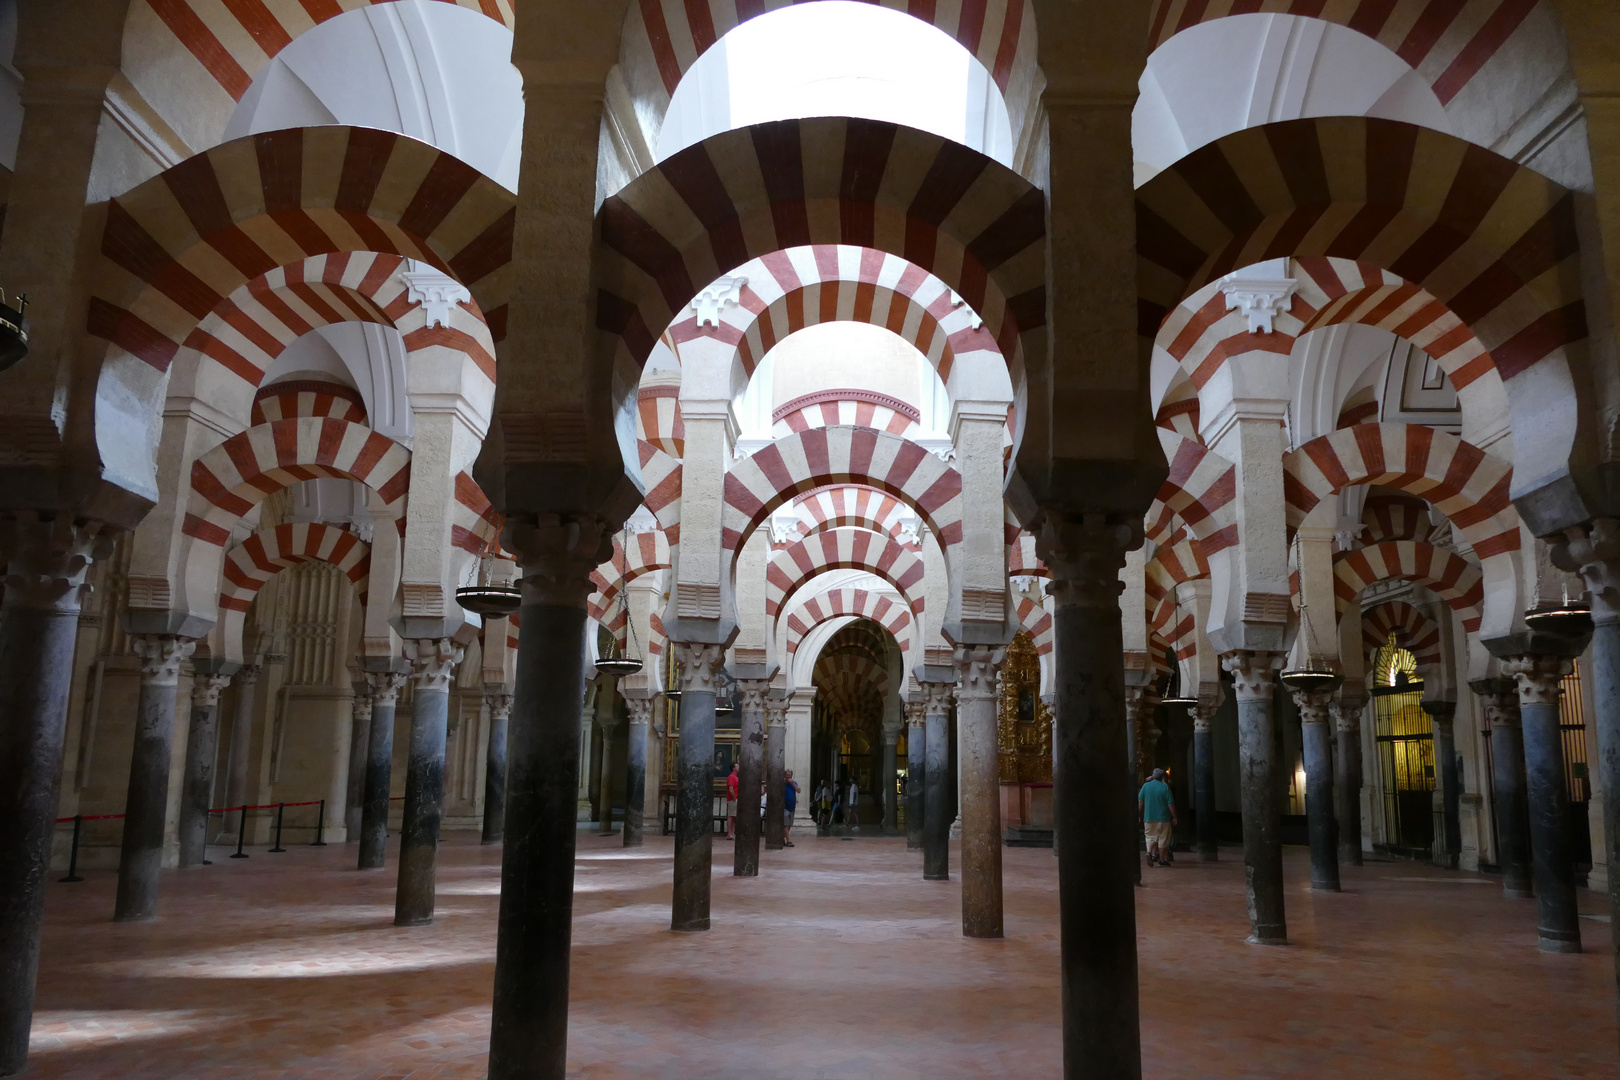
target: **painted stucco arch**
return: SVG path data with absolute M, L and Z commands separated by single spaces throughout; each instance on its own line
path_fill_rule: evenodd
M 774 618 L 784 610 L 798 591 L 819 575 L 834 569 L 854 569 L 871 573 L 889 582 L 905 597 L 913 612 L 920 614 L 924 609 L 923 587 L 926 566 L 919 554 L 897 543 L 887 535 L 859 527 L 843 527 L 806 536 L 770 554 L 766 569 L 766 614 Z
M 260 530 L 226 551 L 221 570 L 222 585 L 220 590 L 221 636 L 227 661 L 242 662 L 244 621 L 256 595 L 279 571 L 300 563 L 314 561 L 327 563 L 343 573 L 354 587 L 362 608 L 367 602 L 372 548 L 352 532 L 323 523 L 293 523 Z
M 1385 601 L 1362 611 L 1362 646 L 1369 658 L 1375 656 L 1378 650 L 1387 644 L 1393 632 L 1397 645 L 1412 652 L 1419 668 L 1442 663 L 1441 635 L 1439 626 L 1426 614 L 1412 605 L 1401 601 Z
M 1403 540 L 1382 542 L 1339 554 L 1334 561 L 1334 587 L 1337 613 L 1342 617 L 1358 599 L 1368 586 L 1378 581 L 1395 579 L 1412 581 L 1425 587 L 1445 601 L 1461 617 L 1466 632 L 1475 633 L 1481 627 L 1485 588 L 1481 567 L 1450 551 L 1422 541 Z

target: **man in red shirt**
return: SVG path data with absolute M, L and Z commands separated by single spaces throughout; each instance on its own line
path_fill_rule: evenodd
M 740 778 L 739 780 L 738 765 L 734 763 L 727 778 L 726 822 L 727 827 L 726 838 L 734 841 L 734 833 L 738 803 Z

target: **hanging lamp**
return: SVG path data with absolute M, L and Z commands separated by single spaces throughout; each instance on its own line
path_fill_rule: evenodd
M 1172 642 L 1172 657 L 1175 662 L 1174 672 L 1177 690 L 1176 695 L 1161 699 L 1161 704 L 1192 707 L 1198 705 L 1198 698 L 1185 695 L 1182 691 L 1178 651 Z M 1177 639 L 1179 641 L 1179 630 L 1182 624 L 1181 613 L 1181 604 L 1178 587 L 1173 587 L 1172 591 L 1174 599 L 1174 626 L 1178 632 Z
M 486 550 L 480 557 L 476 576 L 478 580 L 474 583 L 457 588 L 455 595 L 456 601 L 463 609 L 485 618 L 498 618 L 510 615 L 521 607 L 521 590 L 514 584 L 495 584 L 490 581 L 492 567 L 495 559 L 492 551 Z
M 1302 693 L 1335 691 L 1343 682 L 1336 658 L 1317 651 L 1313 639 L 1303 585 L 1303 563 L 1299 536 L 1296 531 L 1294 547 L 1295 567 L 1300 576 L 1300 599 L 1299 616 L 1301 633 L 1304 639 L 1306 657 L 1303 666 L 1284 671 L 1279 676 L 1279 680 L 1292 691 Z
M 29 323 L 25 316 L 28 300 L 26 294 L 20 295 L 14 306 L 6 300 L 4 293 L 0 290 L 0 370 L 5 370 L 24 358 L 28 351 Z
M 639 673 L 643 667 L 642 659 L 619 650 L 616 634 L 609 634 L 611 642 L 608 655 L 596 659 L 595 666 L 598 672 L 615 679 L 621 678 Z M 624 577 L 628 569 L 628 544 L 631 533 L 626 522 L 620 547 L 625 554 L 625 567 L 621 570 L 615 557 L 615 576 L 620 581 L 619 596 L 619 611 L 624 620 L 631 644 L 635 644 L 633 623 L 628 614 L 627 589 Z
M 1541 600 L 1542 560 L 1538 549 L 1536 560 L 1535 587 L 1536 599 L 1525 612 L 1525 623 L 1531 631 L 1569 639 L 1579 639 L 1591 634 L 1594 628 L 1589 604 L 1583 599 L 1570 600 L 1566 581 L 1559 600 Z

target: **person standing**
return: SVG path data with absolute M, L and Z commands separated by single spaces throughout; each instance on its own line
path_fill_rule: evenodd
M 846 801 L 844 818 L 847 831 L 852 835 L 858 823 L 859 788 L 853 776 L 849 784 Z
M 726 817 L 726 839 L 735 840 L 735 827 L 738 804 L 740 779 L 738 769 L 738 765 L 734 763 L 727 778 Z
M 789 836 L 796 807 L 796 802 L 800 787 L 793 778 L 793 771 L 788 769 L 785 773 L 784 788 L 783 843 L 785 847 L 794 846 Z
M 813 806 L 815 819 L 820 835 L 826 835 L 830 829 L 833 804 L 833 797 L 827 780 L 825 778 L 820 782 L 813 799 Z
M 1147 842 L 1149 865 L 1168 867 L 1173 863 L 1173 844 L 1172 829 L 1177 819 L 1172 790 L 1165 781 L 1165 770 L 1155 767 L 1150 778 L 1141 788 L 1138 798 L 1138 816 L 1144 827 Z

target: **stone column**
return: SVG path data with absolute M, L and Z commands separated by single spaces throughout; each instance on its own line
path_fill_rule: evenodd
M 7 826 L 0 830 L 0 1076 L 21 1071 L 27 1060 L 46 883 L 49 871 L 78 620 L 88 570 L 97 552 L 100 525 L 36 519 L 20 512 L 0 520 L 0 548 L 7 560 L 0 610 L 0 766 L 0 791 L 6 792 Z
M 623 847 L 640 847 L 644 845 L 646 778 L 648 757 L 648 746 L 654 698 L 649 696 L 626 696 L 629 717 L 626 774 L 626 807 L 622 841 Z
M 1000 781 L 997 703 L 998 668 L 1005 652 L 1002 648 L 982 645 L 958 646 L 954 654 L 959 677 L 955 689 L 961 783 L 963 936 L 978 938 L 1001 938 L 1003 931 L 1002 876 L 1002 841 L 1000 819 Z
M 948 709 L 951 686 L 947 683 L 925 682 L 921 684 L 924 694 L 925 750 L 926 754 L 923 823 L 924 880 L 949 880 L 949 831 L 953 816 L 950 804 L 949 747 Z
M 787 714 L 789 701 L 778 692 L 766 697 L 765 706 L 767 727 L 766 756 L 767 791 L 765 825 L 765 850 L 780 850 L 784 848 L 785 829 L 789 823 L 785 817 Z M 807 800 L 812 792 L 800 792 L 799 803 Z
M 183 868 L 205 864 L 209 804 L 212 795 L 217 746 L 219 693 L 232 677 L 228 674 L 199 671 L 193 677 L 191 717 L 188 727 L 185 771 L 179 821 L 179 865 Z
M 463 656 L 463 648 L 448 638 L 407 640 L 403 645 L 406 658 L 412 662 L 413 703 L 396 893 L 395 926 L 431 925 L 435 908 L 436 854 L 442 811 L 450 681 Z
M 1248 902 L 1251 926 L 1250 943 L 1280 945 L 1287 943 L 1275 750 L 1275 725 L 1272 706 L 1275 673 L 1283 662 L 1283 654 L 1239 649 L 1221 656 L 1223 667 L 1233 675 L 1239 722 L 1243 829 Z
M 1503 677 L 1473 680 L 1469 685 L 1479 698 L 1491 733 L 1493 812 L 1497 837 L 1497 862 L 1502 871 L 1504 894 L 1514 898 L 1533 898 L 1529 829 L 1529 814 L 1523 741 L 1517 687 L 1513 679 Z
M 509 717 L 512 706 L 512 695 L 506 692 L 504 684 L 485 684 L 485 701 L 488 711 L 490 724 L 486 752 L 486 778 L 481 843 L 487 845 L 501 843 L 504 833 L 508 731 Z
M 1037 552 L 1051 571 L 1050 593 L 1055 603 L 1056 712 L 1055 821 L 1060 840 L 1059 863 L 1062 1004 L 1066 1078 L 1140 1077 L 1140 1036 L 1134 879 L 1138 870 L 1135 795 L 1127 768 L 1126 699 L 1119 573 L 1127 550 L 1140 542 L 1141 518 L 1087 513 L 1077 518 L 1047 520 L 1037 538 Z
M 346 843 L 359 843 L 361 831 L 372 708 L 372 696 L 367 682 L 363 679 L 353 680 L 352 718 L 349 761 L 344 818 Z
M 372 699 L 371 722 L 368 738 L 360 848 L 358 858 L 358 869 L 379 869 L 384 867 L 389 816 L 394 730 L 397 696 L 405 681 L 405 673 L 387 671 L 366 673 Z
M 262 670 L 262 663 L 256 659 L 242 667 L 235 677 L 237 696 L 230 732 L 230 744 L 227 751 L 225 806 L 238 807 L 245 804 L 248 790 L 248 772 L 257 680 Z M 234 810 L 224 815 L 218 840 L 234 843 L 239 831 L 241 817 L 246 811 Z
M 1559 703 L 1561 679 L 1571 671 L 1571 662 L 1563 656 L 1528 654 L 1503 659 L 1502 671 L 1517 681 L 1525 760 L 1533 877 L 1538 907 L 1539 948 L 1546 952 L 1572 953 L 1581 951 L 1579 916 L 1576 902 L 1573 857 L 1569 825 L 1570 810 L 1565 783 Z
M 769 691 L 768 681 L 760 679 L 739 679 L 737 685 L 740 713 L 739 791 L 734 847 L 734 876 L 758 876 L 761 821 L 758 809 L 758 793 L 765 778 L 765 755 L 766 697 Z
M 542 516 L 539 523 L 509 520 L 505 536 L 524 571 L 518 647 L 508 748 L 505 842 L 501 867 L 502 890 L 498 917 L 489 1074 L 498 1080 L 565 1075 L 569 974 L 586 636 L 586 601 L 592 590 L 590 573 L 611 554 L 611 529 L 601 519 Z
M 613 803 L 613 772 L 612 765 L 617 734 L 620 727 L 620 719 L 616 713 L 614 688 L 608 683 L 600 692 L 596 714 L 597 723 L 602 732 L 602 747 L 598 783 L 598 821 L 597 836 L 614 835 L 612 815 Z
M 712 861 L 712 835 L 713 763 L 717 678 L 724 659 L 724 646 L 697 642 L 673 642 L 675 659 L 682 665 L 680 719 L 677 767 L 677 806 L 672 914 L 673 931 L 706 931 L 710 925 L 710 880 Z
M 1304 762 L 1306 773 L 1306 798 L 1311 865 L 1312 889 L 1324 891 L 1341 891 L 1335 823 L 1334 783 L 1331 745 L 1333 736 L 1329 718 L 1329 704 L 1334 690 L 1293 691 L 1292 696 L 1300 712 L 1302 724 Z
M 168 635 L 138 635 L 130 637 L 131 650 L 141 659 L 141 683 L 126 803 L 114 921 L 141 921 L 155 916 L 167 809 L 173 726 L 180 666 L 195 650 L 196 640 Z
M 1336 725 L 1337 753 L 1335 758 L 1339 860 L 1342 865 L 1363 866 L 1360 795 L 1362 786 L 1362 757 L 1360 735 L 1360 722 L 1365 699 L 1346 696 L 1341 688 L 1341 695 L 1332 705 Z
M 1142 764 L 1140 715 L 1149 691 L 1148 686 L 1127 684 L 1124 689 L 1125 699 L 1125 715 L 1126 777 L 1130 800 L 1133 806 L 1136 798 L 1145 782 Z M 1141 855 L 1146 850 L 1143 822 L 1137 821 L 1132 825 L 1133 845 L 1136 853 L 1133 880 L 1139 886 L 1142 881 Z
M 926 740 L 924 706 L 922 699 L 908 702 L 905 706 L 908 746 L 908 766 L 906 796 L 906 824 L 907 850 L 922 850 L 926 767 Z
M 1194 794 L 1197 835 L 1197 851 L 1201 861 L 1218 861 L 1218 833 L 1216 817 L 1213 740 L 1212 723 L 1218 706 L 1201 702 L 1193 708 L 1194 739 Z
M 902 725 L 897 721 L 894 725 L 885 724 L 882 729 L 883 747 L 880 773 L 882 818 L 880 828 L 884 835 L 897 835 L 898 810 L 897 782 L 898 778 L 898 740 Z
M 1456 702 L 1422 701 L 1422 707 L 1432 720 L 1434 754 L 1442 811 L 1442 828 L 1433 845 L 1433 860 L 1438 866 L 1458 868 L 1462 845 L 1460 813 L 1460 778 L 1456 757 L 1454 727 Z

